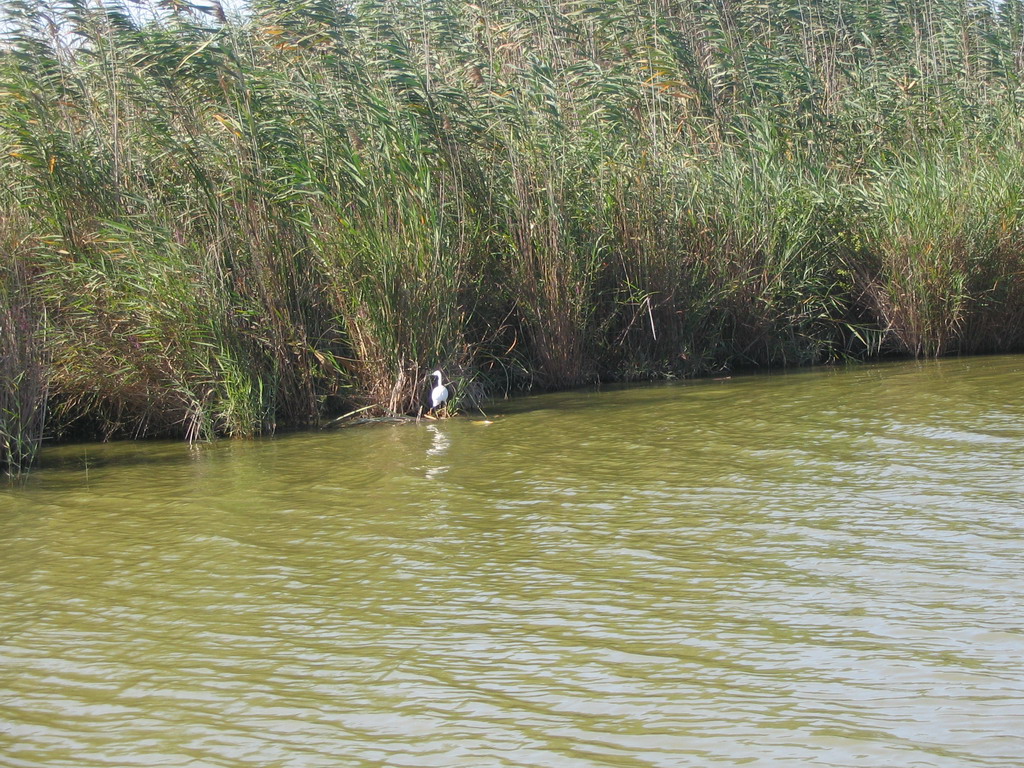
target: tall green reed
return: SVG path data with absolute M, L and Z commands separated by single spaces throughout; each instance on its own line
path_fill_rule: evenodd
M 926 151 L 899 164 L 880 169 L 876 178 L 862 189 L 865 212 L 854 267 L 863 300 L 884 331 L 886 344 L 900 352 L 919 356 L 963 352 L 1005 351 L 1021 348 L 1024 299 L 1021 184 L 1024 177 L 1019 152 L 998 151 L 990 154 L 970 148 Z
M 260 2 L 239 22 L 188 5 L 168 5 L 144 20 L 118 2 L 7 0 L 9 22 L 0 61 L 0 164 L 36 237 L 31 294 L 41 300 L 53 356 L 54 432 L 88 424 L 98 434 L 252 435 L 282 425 L 316 424 L 331 412 L 365 406 L 384 414 L 417 412 L 435 366 L 462 382 L 481 375 L 523 386 L 568 386 L 603 378 L 685 375 L 745 366 L 810 363 L 845 354 L 930 354 L 1022 348 L 1019 184 L 1022 3 L 924 3 L 829 1 L 766 4 L 591 2 L 559 6 L 527 0 L 477 4 L 391 0 L 385 3 Z
M 464 328 L 466 320 L 461 301 L 467 277 L 467 230 L 472 223 L 465 221 L 458 189 L 441 168 L 432 167 L 422 149 L 407 146 L 421 140 L 411 126 L 406 131 L 383 130 L 378 143 L 362 157 L 353 154 L 349 169 L 361 187 L 358 194 L 348 199 L 338 191 L 323 197 L 314 223 L 321 270 L 334 292 L 339 322 L 343 324 L 354 356 L 345 365 L 358 389 L 357 398 L 389 415 L 417 412 L 430 371 L 442 367 L 450 378 L 459 375 L 468 361 Z
M 5 208 L 0 216 L 0 342 L 0 471 L 10 476 L 17 476 L 28 469 L 36 457 L 46 425 L 49 379 L 45 309 L 35 292 L 36 270 L 32 262 L 31 230 L 24 218 L 10 208 Z
M 509 172 L 502 200 L 507 252 L 502 256 L 508 275 L 507 285 L 528 341 L 529 355 L 535 367 L 539 385 L 546 387 L 576 386 L 594 378 L 594 322 L 597 278 L 603 262 L 603 247 L 597 222 L 593 162 L 569 146 L 532 146 L 525 141 L 510 143 Z
M 801 365 L 829 360 L 841 333 L 837 323 L 843 316 L 845 299 L 839 278 L 832 226 L 836 189 L 829 171 L 798 147 L 791 146 L 783 136 L 754 134 L 747 146 L 723 151 L 712 161 L 694 169 L 690 204 L 696 224 L 693 245 L 704 268 L 714 300 L 702 334 L 720 347 L 707 349 L 704 354 L 724 365 Z

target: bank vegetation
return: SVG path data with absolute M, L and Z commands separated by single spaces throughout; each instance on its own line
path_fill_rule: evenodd
M 1021 350 L 1024 345 L 1024 153 L 1022 145 L 1024 6 L 1020 0 L 566 0 L 255 0 L 244 17 L 228 18 L 219 5 L 170 0 L 143 6 L 108 0 L 5 0 L 0 61 L 0 461 L 12 472 L 30 463 L 41 438 L 179 435 L 195 441 L 313 425 L 351 409 L 384 415 L 416 412 L 435 368 L 443 368 L 463 404 L 477 394 L 894 355 L 924 356 Z

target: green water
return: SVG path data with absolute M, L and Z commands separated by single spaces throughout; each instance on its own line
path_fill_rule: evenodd
M 1021 766 L 1024 760 L 1024 357 L 995 357 L 850 368 L 528 398 L 494 405 L 491 425 L 465 419 L 208 445 L 132 444 L 52 448 L 26 486 L 0 490 L 0 766 L 442 766 L 886 766 Z

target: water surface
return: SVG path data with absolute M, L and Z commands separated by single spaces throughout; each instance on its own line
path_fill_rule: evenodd
M 533 397 L 494 405 L 491 425 L 475 417 L 405 426 L 381 426 L 188 448 L 176 443 L 71 446 L 44 451 L 44 466 L 22 487 L 0 490 L 0 766 L 292 766 L 494 766 L 578 768 L 626 766 L 1021 766 L 1024 738 L 1024 357 L 997 357 L 870 366 Z

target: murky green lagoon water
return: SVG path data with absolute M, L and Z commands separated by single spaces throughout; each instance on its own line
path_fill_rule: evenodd
M 75 446 L 47 451 L 44 467 L 22 488 L 0 490 L 0 766 L 544 766 L 571 768 L 595 766 L 1022 766 L 1024 757 L 1024 357 L 997 357 L 877 366 L 530 398 L 496 406 L 490 426 L 465 419 L 189 447 L 177 444 Z

